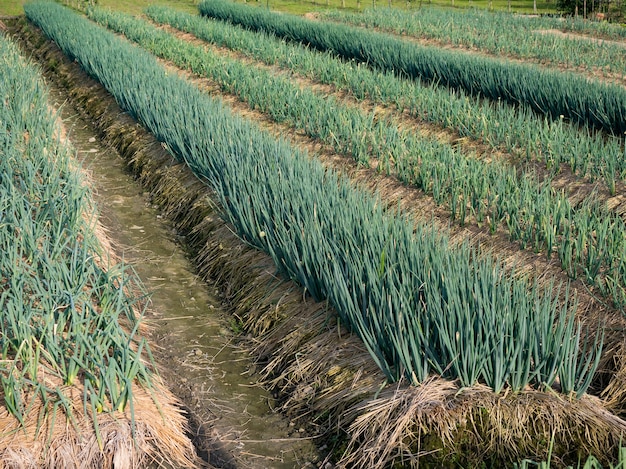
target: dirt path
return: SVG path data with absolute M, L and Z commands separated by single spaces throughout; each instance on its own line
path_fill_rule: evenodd
M 607 44 L 616 46 L 621 47 L 626 49 L 626 41 L 619 41 L 600 38 L 578 33 L 566 32 L 556 29 L 546 29 L 542 30 L 537 30 L 532 32 L 539 34 L 549 34 L 561 37 L 583 40 L 587 40 L 592 43 L 600 45 Z

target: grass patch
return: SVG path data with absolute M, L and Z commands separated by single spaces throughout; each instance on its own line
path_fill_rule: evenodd
M 23 5 L 25 2 L 25 0 L 0 0 L 0 16 L 15 16 L 24 14 Z
M 197 2 L 194 0 L 171 0 L 165 1 L 143 0 L 133 0 L 129 1 L 121 0 L 98 0 L 97 5 L 103 7 L 134 14 L 141 14 L 142 10 L 150 5 L 159 4 L 167 5 L 178 10 L 185 11 L 191 13 L 197 13 Z
M 345 4 L 345 9 L 355 11 L 361 10 L 374 6 L 389 6 L 389 1 L 354 0 L 336 0 L 254 0 L 249 2 L 237 0 L 241 2 L 265 7 L 269 5 L 270 9 L 302 15 L 310 12 L 321 11 L 330 8 L 342 8 Z M 163 5 L 190 13 L 197 13 L 197 0 L 97 0 L 95 4 L 99 6 L 137 15 L 141 13 L 143 9 L 151 5 Z M 422 5 L 440 5 L 445 7 L 466 8 L 491 8 L 495 10 L 507 10 L 508 6 L 507 0 L 426 0 L 422 2 L 415 0 L 394 0 L 390 3 L 395 7 L 402 8 L 415 9 Z M 0 0 L 0 16 L 11 16 L 24 14 L 23 6 L 26 0 Z M 533 11 L 533 2 L 529 0 L 511 0 L 511 11 L 528 13 Z M 555 1 L 542 1 L 537 3 L 538 13 L 554 13 L 556 6 Z M 86 0 L 70 0 L 69 4 L 73 6 L 86 5 Z

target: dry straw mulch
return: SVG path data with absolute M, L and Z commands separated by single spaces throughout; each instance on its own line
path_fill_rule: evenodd
M 557 393 L 532 390 L 516 393 L 497 395 L 489 388 L 479 385 L 461 390 L 455 383 L 438 378 L 433 378 L 419 386 L 402 386 L 388 387 L 378 396 L 356 405 L 347 412 L 352 422 L 349 428 L 351 440 L 343 465 L 348 466 L 358 462 L 360 467 L 379 468 L 388 467 L 392 461 L 403 461 L 407 467 L 419 466 L 419 459 L 430 455 L 451 463 L 462 459 L 465 464 L 479 466 L 484 460 L 513 462 L 526 458 L 546 460 L 551 449 L 553 463 L 574 463 L 592 453 L 602 460 L 609 460 L 612 455 L 610 449 L 616 449 L 626 431 L 626 422 L 606 410 L 600 399 L 587 395 L 580 399 L 570 398 Z M 459 451 L 465 453 L 460 458 Z
M 165 387 L 159 378 L 155 377 L 150 392 L 138 385 L 133 385 L 133 401 L 124 412 L 98 412 L 94 422 L 92 410 L 83 406 L 84 391 L 80 385 L 60 387 L 61 392 L 71 402 L 72 414 L 67 416 L 61 407 L 55 407 L 53 402 L 44 403 L 38 395 L 23 396 L 30 410 L 22 425 L 4 406 L 0 406 L 0 468 L 94 468 L 130 469 L 161 466 L 187 468 L 198 467 L 198 461 L 193 447 L 185 432 L 186 421 L 176 399 Z M 56 381 L 48 377 L 48 386 Z

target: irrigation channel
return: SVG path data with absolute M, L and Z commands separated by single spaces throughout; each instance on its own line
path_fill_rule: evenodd
M 123 160 L 116 151 L 99 140 L 96 131 L 67 100 L 67 96 L 51 82 L 51 96 L 53 108 L 60 108 L 62 120 L 83 167 L 89 170 L 101 218 L 117 254 L 134 267 L 151 297 L 151 306 L 148 319 L 152 326 L 153 352 L 169 387 L 183 402 L 190 414 L 197 448 L 214 466 L 229 468 L 274 468 L 317 467 L 318 456 L 314 445 L 304 434 L 304 429 L 271 410 L 273 397 L 255 382 L 255 376 L 250 373 L 251 361 L 244 351 L 234 343 L 236 338 L 221 307 L 220 291 L 208 285 L 197 276 L 183 249 L 184 241 L 163 217 L 139 184 L 128 171 Z

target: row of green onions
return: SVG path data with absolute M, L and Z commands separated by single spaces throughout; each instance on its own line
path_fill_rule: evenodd
M 501 101 L 490 103 L 467 95 L 461 90 L 453 91 L 435 85 L 425 86 L 418 81 L 400 79 L 392 73 L 373 70 L 361 64 L 343 61 L 332 54 L 315 51 L 298 43 L 288 42 L 261 31 L 253 32 L 228 23 L 199 17 L 165 7 L 149 6 L 144 13 L 154 21 L 170 25 L 216 45 L 230 48 L 269 65 L 277 65 L 338 89 L 347 91 L 357 99 L 367 99 L 397 108 L 399 112 L 407 111 L 410 115 L 457 132 L 462 137 L 468 136 L 486 143 L 492 147 L 513 153 L 521 159 L 535 159 L 544 162 L 550 171 L 557 173 L 562 165 L 567 165 L 578 175 L 602 181 L 612 194 L 616 191 L 616 180 L 626 179 L 626 154 L 619 138 L 609 138 L 590 129 L 582 129 L 561 119 L 552 120 L 537 116 L 526 106 L 513 107 Z
M 146 362 L 149 352 L 144 341 L 137 333 L 142 297 L 130 293 L 138 291 L 132 273 L 122 265 L 103 271 L 106 261 L 94 232 L 95 214 L 85 182 L 74 166 L 71 149 L 61 142 L 55 114 L 49 109 L 47 89 L 38 74 L 38 69 L 21 58 L 16 46 L 0 35 L 0 156 L 0 319 L 0 383 L 4 404 L 9 412 L 24 425 L 30 417 L 41 423 L 38 401 L 53 419 L 72 419 L 76 404 L 68 395 L 68 387 L 79 386 L 82 391 L 85 414 L 92 415 L 97 433 L 98 412 L 124 410 L 133 404 L 132 384 L 137 382 L 149 388 L 152 380 Z
M 580 276 L 591 284 L 597 286 L 619 306 L 626 304 L 626 240 L 623 236 L 626 226 L 622 218 L 606 209 L 592 197 L 575 210 L 563 192 L 558 193 L 551 189 L 549 181 L 539 182 L 533 174 L 518 174 L 515 168 L 498 160 L 488 164 L 436 140 L 398 131 L 396 123 L 389 119 L 378 119 L 354 107 L 347 106 L 332 97 L 323 97 L 306 88 L 302 89 L 289 78 L 224 57 L 175 37 L 135 17 L 102 9 L 90 9 L 88 14 L 93 19 L 138 43 L 153 53 L 218 82 L 222 88 L 271 116 L 276 122 L 286 122 L 298 129 L 333 146 L 336 151 L 349 154 L 358 162 L 368 165 L 373 157 L 380 160 L 379 170 L 394 174 L 404 183 L 415 185 L 432 195 L 437 203 L 448 205 L 453 219 L 462 224 L 472 218 L 494 232 L 500 227 L 506 228 L 511 238 L 525 248 L 546 252 L 548 258 L 555 254 L 570 277 Z
M 322 18 L 354 25 L 359 25 L 397 34 L 434 39 L 441 42 L 483 51 L 499 56 L 508 55 L 526 60 L 530 59 L 559 66 L 563 65 L 574 68 L 584 68 L 591 71 L 602 73 L 606 71 L 611 74 L 626 75 L 626 56 L 623 45 L 606 42 L 600 43 L 588 37 L 577 38 L 558 34 L 551 34 L 549 30 L 560 31 L 569 24 L 565 19 L 526 16 L 478 9 L 462 10 L 425 7 L 415 11 L 409 11 L 391 8 L 366 9 L 363 13 L 358 13 L 335 10 L 324 12 Z
M 262 30 L 293 42 L 300 42 L 318 50 L 332 52 L 346 59 L 354 59 L 371 67 L 428 83 L 435 82 L 453 89 L 463 89 L 471 95 L 481 96 L 496 101 L 500 99 L 515 104 L 525 104 L 538 113 L 557 120 L 561 115 L 576 122 L 599 128 L 613 134 L 622 136 L 626 130 L 626 90 L 621 86 L 594 82 L 575 74 L 544 69 L 533 65 L 517 63 L 460 52 L 422 46 L 390 36 L 346 25 L 309 20 L 294 15 L 274 13 L 270 11 L 224 0 L 205 0 L 198 6 L 202 15 L 231 22 L 256 31 Z
M 327 300 L 337 311 L 341 320 L 357 333 L 390 381 L 405 376 L 416 385 L 435 372 L 469 386 L 481 380 L 498 392 L 505 387 L 518 391 L 531 384 L 539 388 L 550 388 L 558 381 L 564 393 L 584 394 L 592 379 L 601 352 L 601 336 L 589 340 L 574 320 L 575 301 L 564 292 L 565 302 L 557 300 L 559 287 L 541 287 L 504 269 L 496 259 L 480 254 L 466 245 L 451 246 L 446 235 L 407 219 L 400 213 L 388 213 L 380 199 L 352 186 L 349 181 L 324 168 L 319 162 L 235 115 L 176 74 L 169 74 L 150 54 L 126 42 L 56 3 L 40 2 L 24 5 L 27 16 L 114 95 L 120 105 L 143 123 L 201 178 L 213 191 L 223 207 L 223 215 L 244 240 L 271 255 L 280 273 L 299 282 L 316 300 Z

